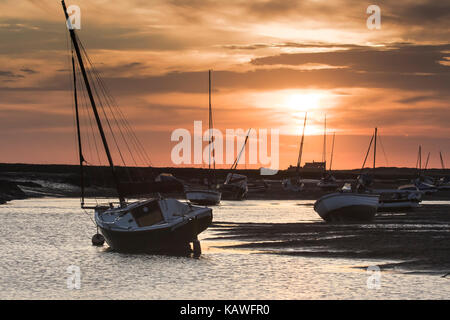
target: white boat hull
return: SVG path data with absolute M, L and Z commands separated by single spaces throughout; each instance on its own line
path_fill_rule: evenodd
M 379 195 L 375 195 L 352 193 L 333 193 L 324 196 L 317 200 L 314 206 L 314 210 L 319 214 L 321 218 L 328 222 L 365 221 L 369 221 L 373 219 L 377 211 L 379 199 Z
M 189 202 L 196 204 L 203 205 L 216 205 L 220 203 L 221 199 L 221 192 L 209 190 L 190 190 L 185 192 L 186 198 Z

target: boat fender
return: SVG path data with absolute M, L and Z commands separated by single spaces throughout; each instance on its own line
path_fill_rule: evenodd
M 103 245 L 105 241 L 105 240 L 104 236 L 98 233 L 96 233 L 92 238 L 92 245 L 97 246 L 103 246 Z

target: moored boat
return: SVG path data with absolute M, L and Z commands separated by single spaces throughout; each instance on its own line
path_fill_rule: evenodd
M 360 222 L 371 221 L 374 217 L 377 211 L 379 199 L 379 195 L 340 192 L 328 194 L 320 198 L 314 205 L 314 210 L 319 214 L 321 218 L 328 222 Z
M 389 211 L 406 210 L 410 210 L 418 207 L 422 199 L 422 192 L 418 191 L 416 187 L 416 190 L 407 191 L 393 190 L 374 190 L 373 192 L 380 195 L 379 202 L 378 211 Z
M 221 199 L 222 193 L 218 191 L 203 189 L 187 189 L 189 190 L 185 190 L 186 199 L 190 201 L 189 202 L 200 205 L 217 205 L 220 203 Z
M 183 253 L 190 251 L 190 242 L 197 240 L 197 235 L 206 229 L 212 223 L 212 209 L 190 206 L 174 199 L 146 199 L 148 200 L 124 204 L 116 206 L 99 206 L 95 208 L 95 221 L 109 246 L 114 250 L 124 252 Z
M 190 202 L 194 204 L 203 205 L 217 205 L 221 202 L 222 193 L 219 191 L 211 188 L 212 184 L 217 190 L 217 182 L 215 176 L 215 161 L 214 156 L 215 152 L 214 147 L 214 136 L 212 135 L 213 125 L 212 111 L 211 96 L 211 69 L 208 73 L 209 77 L 209 156 L 208 171 L 209 175 L 207 185 L 208 183 L 208 189 L 202 189 L 198 188 L 194 189 L 186 188 L 185 193 L 186 199 Z M 213 167 L 211 170 L 211 159 L 213 163 Z M 214 151 L 211 154 L 211 149 Z
M 113 100 L 106 94 L 106 89 L 102 86 L 101 95 L 93 82 L 93 91 L 90 82 L 96 79 L 100 83 L 98 72 L 91 63 L 84 49 L 71 24 L 64 0 L 62 4 L 72 44 L 71 56 L 72 64 L 74 92 L 74 100 L 79 160 L 80 164 L 81 208 L 94 210 L 94 222 L 104 237 L 97 233 L 92 239 L 93 245 L 103 245 L 104 239 L 113 250 L 129 252 L 186 253 L 191 253 L 190 243 L 193 243 L 194 253 L 198 254 L 201 252 L 197 236 L 211 224 L 213 216 L 210 208 L 197 207 L 186 204 L 174 199 L 151 198 L 146 200 L 129 202 L 125 198 L 129 191 L 120 180 L 112 155 L 97 107 L 101 109 L 113 137 L 113 132 L 105 110 L 105 103 L 110 107 L 109 111 L 115 110 L 117 115 L 113 114 L 114 119 L 121 116 L 117 104 L 114 109 L 108 104 Z M 89 109 L 90 102 L 90 111 L 94 116 L 100 138 L 108 163 L 114 188 L 119 200 L 117 204 L 110 203 L 106 205 L 96 204 L 91 206 L 85 205 L 84 182 L 85 174 L 84 167 L 88 164 L 83 154 L 83 140 L 79 106 Z M 77 73 L 81 73 L 89 102 L 78 104 L 77 85 Z M 129 144 L 128 149 L 132 157 L 136 155 L 144 155 L 144 151 L 131 128 L 127 126 L 128 133 L 133 140 L 135 149 L 134 155 Z M 114 139 L 117 150 L 124 162 L 116 139 Z M 116 122 L 117 125 L 126 123 L 124 118 Z M 84 57 L 91 69 L 85 68 Z M 135 180 L 128 183 L 129 188 Z M 83 95 L 79 98 L 87 96 Z

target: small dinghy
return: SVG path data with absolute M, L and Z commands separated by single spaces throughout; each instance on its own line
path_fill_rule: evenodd
M 371 221 L 374 217 L 377 211 L 379 199 L 379 195 L 364 194 L 349 192 L 336 193 L 328 194 L 320 198 L 314 205 L 314 210 L 319 214 L 321 218 L 328 222 L 360 222 Z
M 193 204 L 204 205 L 208 206 L 209 205 L 217 205 L 220 203 L 222 194 L 221 192 L 212 190 L 194 189 L 190 189 L 192 190 L 187 190 L 185 191 L 186 199 Z
M 338 189 L 340 184 L 339 184 L 335 178 L 335 177 L 328 173 L 326 173 L 321 179 L 318 183 L 317 185 L 320 189 L 325 190 L 334 190 Z
M 341 191 L 336 193 L 328 194 L 320 198 L 314 205 L 314 209 L 326 222 L 365 222 L 373 220 L 378 208 L 379 200 L 379 195 L 368 193 L 367 187 L 371 184 L 372 180 L 370 176 L 366 174 L 361 174 L 357 179 L 356 193 L 351 189 L 351 185 L 347 183 Z M 375 127 L 375 132 L 370 142 L 368 151 L 364 160 L 362 168 L 364 168 L 368 155 L 371 149 L 372 143 L 377 138 L 377 130 Z M 374 168 L 375 168 L 376 146 L 374 149 Z
M 222 198 L 228 200 L 242 200 L 246 197 L 248 192 L 247 177 L 244 175 L 233 173 L 229 173 L 224 183 L 221 187 L 222 193 Z
M 422 199 L 422 193 L 416 187 L 416 190 L 407 191 L 395 190 L 374 190 L 374 193 L 380 194 L 378 211 L 390 211 L 407 210 L 411 210 L 418 207 Z
M 432 184 L 426 182 L 422 182 L 419 177 L 418 179 L 414 180 L 412 184 L 405 185 L 398 187 L 398 190 L 405 191 L 413 191 L 418 190 L 423 193 L 428 195 L 436 192 L 439 191 L 438 187 Z
M 248 191 L 248 180 L 247 176 L 241 174 L 233 173 L 236 169 L 243 152 L 245 149 L 249 136 L 251 128 L 249 129 L 242 147 L 231 168 L 232 172 L 228 173 L 226 178 L 224 182 L 220 187 L 222 194 L 222 199 L 227 200 L 243 200 L 246 198 Z

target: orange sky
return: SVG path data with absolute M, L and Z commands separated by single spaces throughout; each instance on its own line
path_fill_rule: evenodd
M 371 3 L 358 0 L 262 1 L 229 0 L 225 1 L 192 0 L 130 1 L 79 0 L 66 3 L 79 5 L 82 13 L 81 28 L 78 34 L 96 67 L 103 73 L 105 82 L 144 145 L 154 166 L 172 166 L 170 152 L 176 143 L 170 141 L 170 133 L 177 128 L 193 129 L 194 120 L 208 121 L 208 69 L 213 69 L 213 106 L 215 127 L 221 129 L 276 128 L 280 130 L 280 164 L 282 168 L 296 163 L 304 112 L 309 114 L 303 161 L 321 160 L 323 120 L 327 114 L 329 159 L 332 132 L 337 132 L 333 166 L 338 169 L 360 167 L 374 127 L 378 125 L 384 151 L 379 151 L 378 166 L 415 166 L 418 145 L 423 144 L 424 158 L 431 151 L 429 167 L 440 167 L 439 150 L 450 167 L 449 111 L 450 81 L 450 4 L 437 1 L 378 1 L 381 11 L 381 30 L 368 30 L 366 9 Z M 77 163 L 73 117 L 67 30 L 59 0 L 24 1 L 0 0 L 0 162 L 49 163 Z

